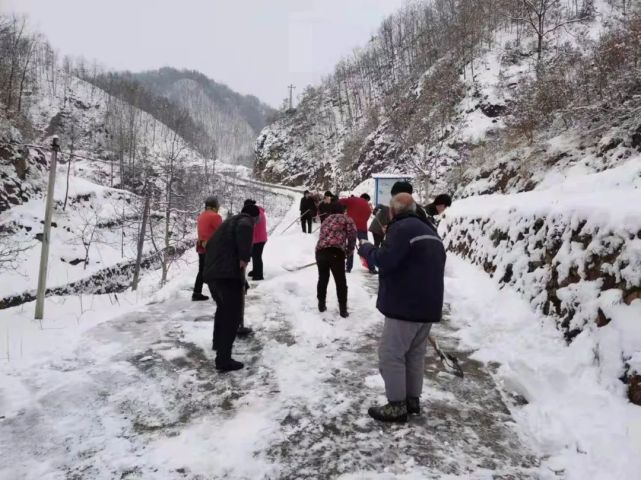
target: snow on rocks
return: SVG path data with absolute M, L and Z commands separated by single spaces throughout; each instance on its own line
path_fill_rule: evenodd
M 522 293 L 536 309 L 556 319 L 569 341 L 582 334 L 594 344 L 595 360 L 600 366 L 605 384 L 615 391 L 621 391 L 620 377 L 629 382 L 641 371 L 638 360 L 641 347 L 641 282 L 641 216 L 637 207 L 641 202 L 641 192 L 638 188 L 639 163 L 637 158 L 616 168 L 593 174 L 573 177 L 550 189 L 507 195 L 477 196 L 455 202 L 447 214 L 443 227 L 449 248 L 482 267 L 502 284 L 508 285 Z

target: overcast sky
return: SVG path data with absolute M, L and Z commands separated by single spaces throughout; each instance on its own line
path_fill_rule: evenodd
M 0 0 L 0 10 L 28 13 L 34 27 L 46 35 L 54 47 L 64 54 L 95 59 L 108 68 L 137 71 L 165 66 L 196 69 L 242 93 L 250 93 L 277 107 L 287 94 L 287 85 L 293 82 L 297 87 L 294 93 L 299 94 L 305 85 L 318 82 L 322 76 L 330 72 L 341 57 L 351 54 L 354 47 L 365 45 L 385 17 L 397 10 L 406 0 Z

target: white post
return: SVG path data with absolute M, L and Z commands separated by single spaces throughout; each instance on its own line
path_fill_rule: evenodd
M 54 191 L 57 163 L 57 154 L 60 148 L 58 136 L 52 137 L 50 169 L 45 211 L 44 229 L 43 233 L 39 273 L 36 302 L 35 315 L 35 319 L 42 320 L 44 312 L 44 303 L 46 288 L 47 269 L 50 239 L 51 222 L 53 213 L 54 197 Z

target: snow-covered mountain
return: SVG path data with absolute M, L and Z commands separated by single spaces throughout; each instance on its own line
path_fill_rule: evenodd
M 49 46 L 34 39 L 36 55 L 25 73 L 25 87 L 19 109 L 8 109 L 0 102 L 0 309 L 32 300 L 37 276 L 49 163 L 51 159 L 51 137 L 57 135 L 60 141 L 54 199 L 55 203 L 48 277 L 49 294 L 71 294 L 122 291 L 130 286 L 138 252 L 138 242 L 146 199 L 149 205 L 149 218 L 141 250 L 142 268 L 161 268 L 164 283 L 172 265 L 181 261 L 181 254 L 194 245 L 194 220 L 207 194 L 218 194 L 224 211 L 238 212 L 244 198 L 252 197 L 271 208 L 274 215 L 289 206 L 289 199 L 276 194 L 248 180 L 250 169 L 237 165 L 231 165 L 201 154 L 195 146 L 158 118 L 80 78 L 78 70 L 48 61 Z M 8 91 L 3 91 L 2 99 L 8 98 Z
M 167 107 L 163 105 L 163 98 L 174 107 L 189 114 L 189 124 L 185 124 L 185 118 L 175 121 L 175 125 L 184 136 L 189 137 L 195 148 L 205 156 L 214 156 L 226 163 L 237 163 L 252 167 L 254 158 L 253 147 L 256 136 L 267 123 L 267 118 L 274 114 L 274 110 L 254 96 L 238 94 L 225 85 L 216 82 L 197 71 L 181 70 L 166 67 L 158 70 L 135 73 L 109 73 L 90 80 L 115 95 L 137 105 L 148 112 L 161 115 Z

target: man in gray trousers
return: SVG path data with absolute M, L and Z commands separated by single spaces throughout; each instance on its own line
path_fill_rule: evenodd
M 385 317 L 384 325 L 379 347 L 379 369 L 384 380 L 388 404 L 371 407 L 368 411 L 369 415 L 377 420 L 389 422 L 406 422 L 409 414 L 420 414 L 419 398 L 422 391 L 424 371 L 424 360 L 427 340 L 432 324 L 440 321 L 442 312 L 444 284 L 445 251 L 442 242 L 433 226 L 416 214 L 417 205 L 409 193 L 399 193 L 393 197 L 390 206 L 392 220 L 387 229 L 385 240 L 378 248 L 366 242 L 362 242 L 358 253 L 379 269 L 379 285 L 377 308 Z

